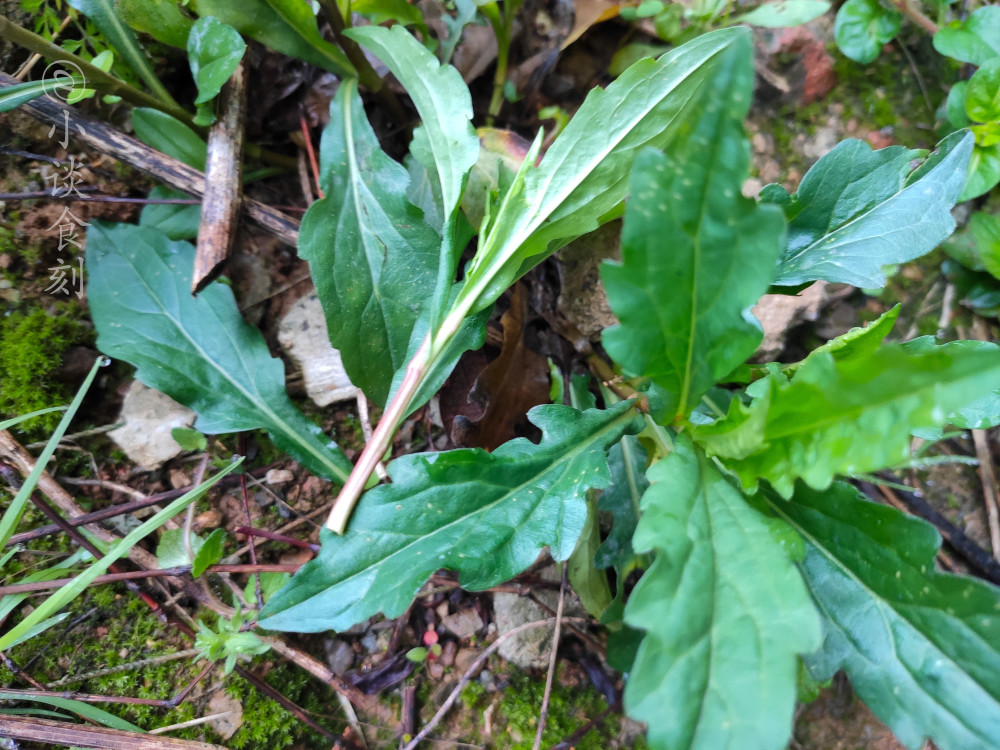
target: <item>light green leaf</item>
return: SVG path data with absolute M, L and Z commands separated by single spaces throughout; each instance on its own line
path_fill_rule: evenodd
M 192 563 L 192 575 L 195 579 L 202 575 L 209 566 L 217 564 L 223 556 L 227 532 L 223 529 L 215 529 L 205 540 L 203 545 L 198 550 Z
M 262 597 L 265 603 L 290 580 L 291 576 L 287 573 L 279 572 L 264 572 L 260 574 L 260 582 Z M 257 605 L 256 594 L 256 584 L 254 576 L 251 576 L 244 589 L 244 598 L 251 607 Z
M 116 0 L 115 6 L 118 16 L 135 30 L 149 34 L 159 41 L 181 49 L 186 49 L 188 37 L 193 21 L 181 11 L 176 0 Z
M 602 263 L 601 274 L 610 305 L 621 324 L 604 330 L 603 341 L 606 350 L 628 375 L 649 377 L 670 396 L 665 413 L 655 415 L 663 423 L 688 414 L 713 385 L 752 355 L 762 339 L 761 329 L 747 312 L 769 288 L 783 243 L 784 217 L 776 206 L 759 206 L 739 192 L 749 167 L 749 145 L 741 127 L 750 102 L 753 83 L 752 66 L 732 55 L 729 66 L 721 67 L 703 89 L 700 99 L 709 105 L 688 131 L 671 142 L 664 156 L 648 150 L 636 158 L 622 236 L 622 261 Z
M 1000 216 L 989 214 L 982 212 L 977 212 L 970 217 L 969 227 L 976 250 L 976 254 L 983 268 L 1000 281 Z
M 630 402 L 621 403 L 605 411 L 591 410 L 582 412 L 560 405 L 538 406 L 528 416 L 543 432 L 539 445 L 522 438 L 506 442 L 492 453 L 471 449 L 403 456 L 388 465 L 392 483 L 369 490 L 362 498 L 343 537 L 321 529 L 321 555 L 305 565 L 265 607 L 258 622 L 263 628 L 304 632 L 343 630 L 381 611 L 389 618 L 403 614 L 422 584 L 438 568 L 458 571 L 463 589 L 484 589 L 510 579 L 530 565 L 545 546 L 556 561 L 565 560 L 573 551 L 586 520 L 586 490 L 607 486 L 609 478 L 604 451 L 626 432 L 634 432 L 642 426 Z
M 811 358 L 821 356 L 825 353 L 829 353 L 837 360 L 857 359 L 871 355 L 882 345 L 883 341 L 893 328 L 901 309 L 901 304 L 897 304 L 870 323 L 861 327 L 856 327 L 816 348 L 801 362 L 783 367 L 783 372 L 789 377 Z
M 981 65 L 991 59 L 1000 56 L 1000 7 L 993 5 L 977 8 L 968 18 L 961 21 L 955 21 L 942 28 L 934 35 L 933 45 L 939 53 L 973 65 Z
M 587 498 L 587 519 L 576 546 L 566 563 L 567 578 L 585 610 L 598 620 L 612 602 L 612 596 L 607 574 L 594 566 L 594 555 L 600 543 L 600 526 L 597 519 L 597 503 L 592 490 Z
M 638 552 L 656 552 L 656 560 L 634 588 L 625 610 L 626 623 L 647 631 L 627 680 L 625 702 L 629 715 L 647 723 L 649 746 L 661 750 L 781 750 L 789 740 L 796 695 L 797 655 L 813 651 L 820 642 L 820 621 L 801 578 L 782 546 L 772 536 L 772 523 L 758 513 L 687 438 L 679 435 L 673 452 L 646 472 L 651 484 L 642 499 L 642 515 L 633 542 Z
M 873 289 L 885 285 L 883 266 L 904 262 L 929 252 L 953 232 L 955 224 L 950 212 L 962 190 L 973 143 L 972 135 L 962 131 L 949 135 L 920 167 L 912 171 L 911 162 L 920 153 L 896 146 L 873 152 L 864 141 L 845 140 L 815 164 L 805 175 L 798 191 L 784 208 L 789 219 L 788 246 L 780 263 L 775 285 L 794 286 L 819 279 Z
M 1000 351 L 942 347 L 916 352 L 897 345 L 887 345 L 865 357 L 837 360 L 829 351 L 809 358 L 787 383 L 773 376 L 762 382 L 764 394 L 746 408 L 735 398 L 727 418 L 711 425 L 694 427 L 694 435 L 710 454 L 726 459 L 724 463 L 739 475 L 745 489 L 755 489 L 759 479 L 766 479 L 784 496 L 790 496 L 797 476 L 816 489 L 826 489 L 836 475 L 869 473 L 908 461 L 911 432 L 917 428 L 943 426 L 953 413 L 992 394 L 1000 377 Z
M 269 432 L 276 445 L 319 476 L 343 483 L 352 466 L 335 444 L 291 403 L 284 388 L 284 368 L 280 360 L 272 358 L 261 333 L 243 321 L 229 286 L 216 282 L 193 298 L 190 291 L 194 249 L 189 243 L 171 241 L 159 231 L 144 227 L 94 221 L 87 234 L 88 299 L 101 350 L 137 366 L 137 378 L 199 413 L 194 428 L 207 435 L 262 428 Z
M 635 155 L 648 145 L 664 150 L 673 139 L 689 132 L 700 119 L 709 102 L 699 94 L 718 73 L 751 64 L 751 42 L 748 30 L 742 27 L 709 32 L 661 57 L 659 61 L 640 60 L 605 89 L 595 88 L 536 168 L 528 157 L 521 189 L 512 188 L 466 273 L 466 284 L 455 308 L 475 310 L 490 306 L 517 278 L 567 242 L 594 229 L 618 210 L 628 191 L 628 178 Z
M 806 660 L 812 674 L 822 681 L 845 668 L 856 693 L 907 747 L 917 750 L 928 736 L 945 750 L 978 750 L 1000 746 L 1000 596 L 997 589 L 979 580 L 936 572 L 934 558 L 941 539 L 930 524 L 903 514 L 893 508 L 868 502 L 852 486 L 839 482 L 823 493 L 799 485 L 791 503 L 767 494 L 768 503 L 806 539 L 807 554 L 800 568 L 823 616 L 825 636 L 822 648 Z
M 242 462 L 242 457 L 211 478 L 171 503 L 113 545 L 107 554 L 47 598 L 29 614 L 0 637 L 0 650 L 4 650 L 39 623 L 56 613 L 82 593 L 98 576 L 103 574 L 116 561 L 128 553 L 131 548 L 175 515 L 199 498 L 226 475 L 235 470 Z
M 37 80 L 7 86 L 0 90 L 0 112 L 7 112 L 48 93 L 50 89 L 54 89 L 56 84 L 50 79 Z M 74 87 L 82 85 L 83 80 L 74 76 L 71 80 L 60 79 L 58 87 Z
M 187 164 L 200 171 L 204 171 L 207 151 L 207 144 L 195 131 L 175 118 L 161 111 L 149 108 L 133 108 L 132 113 L 132 123 L 136 136 L 146 144 Z
M 87 16 L 98 28 L 125 62 L 143 81 L 152 93 L 161 101 L 168 105 L 177 106 L 176 102 L 157 77 L 148 58 L 139 45 L 134 33 L 116 11 L 114 0 L 68 0 L 69 5 Z
M 807 23 L 826 13 L 832 5 L 824 0 L 777 0 L 762 5 L 743 15 L 730 19 L 735 23 L 744 23 L 760 27 L 775 28 L 793 27 Z
M 352 77 L 357 75 L 345 54 L 336 46 L 324 40 L 318 31 L 316 19 L 309 4 L 300 0 L 214 0 L 190 0 L 187 6 L 201 17 L 214 17 L 245 35 L 273 49 L 344 77 Z
M 859 63 L 866 64 L 873 62 L 878 56 L 883 46 L 894 39 L 901 27 L 902 16 L 898 12 L 884 8 L 878 0 L 848 0 L 839 8 L 835 22 L 835 38 L 838 46 L 845 56 Z
M 180 528 L 166 530 L 161 536 L 156 549 L 157 562 L 161 568 L 183 567 L 192 565 L 193 559 L 185 543 L 185 530 Z M 190 533 L 189 540 L 191 551 L 196 555 L 204 544 L 204 539 L 194 533 Z
M 1000 424 L 1000 382 L 991 393 L 964 405 L 947 416 L 947 423 L 961 429 L 988 429 Z M 933 336 L 923 336 L 903 344 L 904 349 L 913 352 L 922 352 L 937 349 L 954 352 L 966 351 L 995 352 L 1000 351 L 996 343 L 973 340 L 961 340 L 938 345 Z
M 965 105 L 966 113 L 971 121 L 985 123 L 1000 119 L 1000 56 L 987 61 L 977 70 L 969 80 L 966 88 Z
M 246 50 L 246 45 L 237 30 L 213 17 L 201 18 L 193 24 L 187 42 L 188 59 L 192 75 L 198 88 L 198 97 L 194 100 L 195 105 L 202 105 L 213 100 L 238 66 Z
M 404 365 L 412 330 L 437 280 L 439 237 L 405 196 L 410 179 L 405 168 L 385 154 L 368 122 L 354 81 L 343 81 L 331 108 L 331 122 L 324 132 L 321 147 L 322 181 L 326 197 L 312 205 L 305 215 L 300 232 L 299 253 L 308 262 L 326 317 L 331 342 L 340 352 L 348 377 L 371 399 L 384 406 L 394 373 Z
M 160 204 L 152 203 L 141 208 L 139 225 L 158 229 L 163 232 L 172 240 L 195 239 L 200 225 L 201 211 L 201 204 Z M 157 185 L 149 192 L 149 199 L 179 199 L 190 198 L 187 194 Z
M 14 700 L 39 703 L 56 707 L 72 712 L 85 719 L 113 729 L 143 733 L 141 728 L 96 706 L 72 699 L 38 695 L 32 692 L 18 693 L 11 691 L 5 691 L 2 697 L 7 700 Z
M 989 146 L 981 146 L 977 144 L 973 149 L 969 163 L 967 180 L 958 201 L 970 200 L 984 194 L 1000 183 L 1000 143 Z
M 204 451 L 207 447 L 207 440 L 204 434 L 194 429 L 183 427 L 176 427 L 171 430 L 171 436 L 184 451 Z
M 358 13 L 368 18 L 375 25 L 380 25 L 388 21 L 393 21 L 406 26 L 416 26 L 426 29 L 424 18 L 419 8 L 405 0 L 353 0 L 350 7 L 352 13 Z

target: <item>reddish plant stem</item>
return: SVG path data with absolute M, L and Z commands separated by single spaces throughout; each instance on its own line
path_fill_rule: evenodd
M 244 534 L 250 538 L 257 537 L 264 538 L 273 541 L 284 543 L 288 545 L 303 549 L 308 549 L 318 553 L 321 547 L 320 545 L 307 542 L 278 533 L 250 527 L 240 526 L 235 529 L 236 533 Z
M 902 14 L 914 23 L 932 35 L 936 34 L 939 29 L 936 23 L 929 18 L 907 0 L 890 0 L 895 8 Z
M 247 527 L 252 528 L 252 521 L 249 506 L 249 497 L 245 473 L 240 473 L 239 478 L 241 502 L 246 521 Z M 256 603 L 258 609 L 263 608 L 263 602 L 260 572 L 254 572 L 254 576 Z M 251 562 L 255 567 L 258 561 L 257 560 L 254 537 L 251 533 L 248 538 Z M 240 433 L 239 438 L 239 447 L 241 455 L 246 455 L 246 449 L 247 449 L 245 433 Z

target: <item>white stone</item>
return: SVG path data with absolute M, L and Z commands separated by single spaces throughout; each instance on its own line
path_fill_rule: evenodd
M 357 390 L 350 381 L 344 369 L 339 352 L 330 344 L 325 317 L 316 293 L 312 292 L 297 301 L 279 323 L 278 338 L 282 346 L 302 371 L 308 396 L 319 406 L 325 406 L 338 401 L 354 400 Z
M 146 386 L 138 381 L 134 381 L 125 396 L 118 421 L 125 422 L 123 426 L 112 431 L 108 434 L 131 460 L 149 471 L 158 468 L 165 462 L 181 453 L 183 448 L 172 438 L 171 431 L 175 428 L 188 428 L 193 425 L 197 416 L 195 412 L 176 402 L 164 393 Z

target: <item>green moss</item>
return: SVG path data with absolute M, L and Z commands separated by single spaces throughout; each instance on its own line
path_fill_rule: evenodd
M 63 353 L 73 344 L 85 342 L 91 338 L 90 331 L 79 321 L 73 308 L 65 304 L 58 304 L 55 315 L 37 307 L 29 312 L 14 312 L 0 320 L 0 416 L 11 417 L 37 410 L 67 403 L 73 396 L 71 385 L 55 381 L 54 374 L 61 363 Z M 62 417 L 59 413 L 50 413 L 20 425 L 20 431 L 29 436 L 40 436 L 52 431 Z
M 524 673 L 512 673 L 493 718 L 494 726 L 505 726 L 505 733 L 494 735 L 495 747 L 505 750 L 525 750 L 532 747 L 537 729 L 537 721 L 544 693 L 545 678 L 533 678 Z M 608 707 L 605 701 L 590 685 L 584 688 L 562 686 L 557 673 L 549 703 L 548 715 L 542 741 L 542 747 L 550 747 L 562 741 Z M 591 731 L 573 746 L 578 750 L 606 750 L 611 747 L 616 722 L 613 716 L 608 721 Z M 466 708 L 465 713 L 479 714 L 491 702 L 491 696 L 477 683 L 469 683 L 463 690 L 460 697 Z

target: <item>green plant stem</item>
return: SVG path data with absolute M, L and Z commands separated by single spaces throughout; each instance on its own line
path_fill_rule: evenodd
M 509 53 L 511 32 L 518 3 L 505 0 L 502 15 L 495 2 L 482 6 L 481 10 L 491 23 L 497 39 L 497 66 L 495 72 L 493 89 L 486 120 L 486 126 L 492 126 L 503 104 L 503 93 L 507 78 L 509 59 Z
M 655 422 L 649 414 L 644 414 L 643 416 L 646 423 L 661 454 L 661 457 L 668 455 L 674 450 L 673 441 L 665 428 Z
M 0 14 L 0 37 L 29 50 L 46 58 L 67 63 L 77 67 L 86 79 L 86 85 L 107 94 L 118 96 L 135 106 L 154 108 L 169 114 L 190 126 L 194 127 L 192 115 L 175 103 L 171 104 L 136 88 L 107 73 L 78 56 L 70 53 L 40 36 L 15 24 Z
M 385 86 L 383 80 L 373 68 L 359 45 L 343 33 L 350 26 L 342 14 L 336 0 L 318 0 L 326 12 L 325 15 L 330 24 L 337 42 L 357 72 L 359 82 L 379 98 L 392 114 L 401 124 L 406 121 L 406 115 L 395 93 Z

